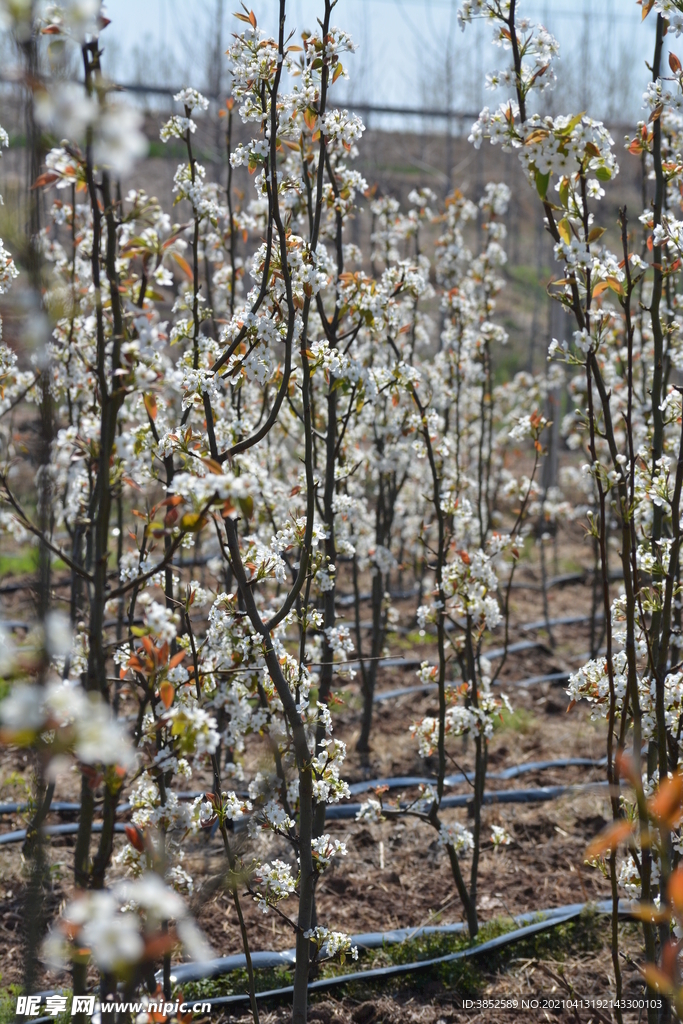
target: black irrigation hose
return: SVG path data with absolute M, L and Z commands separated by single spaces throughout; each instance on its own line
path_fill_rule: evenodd
M 588 569 L 582 571 L 562 574 L 549 578 L 546 584 L 546 589 L 551 589 L 558 586 L 563 586 L 573 583 L 584 583 L 594 574 L 594 570 Z M 516 589 L 544 590 L 542 583 L 519 581 L 513 581 L 512 587 Z M 421 592 L 417 587 L 409 590 L 390 592 L 390 597 L 399 600 L 416 596 Z M 340 594 L 334 599 L 337 605 L 343 607 L 353 605 L 356 600 L 355 594 Z M 367 592 L 359 595 L 358 601 L 365 603 L 372 599 L 371 593 Z M 610 580 L 621 579 L 623 575 L 618 569 L 610 572 Z
M 555 618 L 547 620 L 541 619 L 514 627 L 523 632 L 532 631 L 545 628 L 548 626 L 557 626 L 586 624 L 592 622 L 592 616 L 588 615 L 575 615 Z M 604 621 L 604 613 L 595 614 L 594 621 L 599 622 Z
M 547 581 L 545 589 L 549 589 L 559 586 L 561 587 L 573 583 L 586 583 L 594 574 L 594 570 L 587 569 L 581 572 L 567 573 L 552 577 Z M 538 591 L 543 591 L 544 588 L 542 583 L 538 583 L 519 581 L 513 581 L 512 586 L 513 589 L 526 589 Z M 623 572 L 620 570 L 611 570 L 608 578 L 612 581 L 623 579 Z
M 528 632 L 553 626 L 574 625 L 590 623 L 593 618 L 589 615 L 576 615 L 553 618 L 548 620 L 542 619 L 516 625 L 515 628 L 522 632 Z M 20 629 L 29 630 L 38 624 L 21 620 L 1 620 L 3 626 L 9 630 Z M 410 630 L 404 627 L 393 626 L 387 631 L 408 634 Z M 360 627 L 367 630 L 374 629 L 372 621 L 360 622 Z M 104 626 L 115 626 L 117 620 L 111 619 L 104 622 Z M 600 613 L 595 616 L 594 622 L 603 622 L 604 614 Z M 134 624 L 140 625 L 143 620 L 136 617 Z M 446 626 L 447 631 L 453 628 L 449 622 Z M 361 595 L 361 601 L 365 597 L 369 599 L 370 595 Z M 410 596 L 409 592 L 405 592 L 405 596 Z
M 398 600 L 408 599 L 411 597 L 417 596 L 420 592 L 419 588 L 413 588 L 408 590 L 390 592 L 390 598 Z M 352 606 L 356 600 L 355 594 L 343 594 L 335 597 L 335 603 L 340 607 Z M 369 602 L 372 598 L 372 594 L 370 592 L 361 594 L 358 597 L 359 602 Z
M 439 965 L 486 954 L 578 918 L 585 909 L 591 906 L 599 913 L 608 914 L 612 912 L 611 900 L 595 904 L 576 904 L 562 907 L 550 912 L 542 911 L 520 917 L 514 920 L 528 919 L 541 913 L 548 914 L 545 918 L 502 935 L 476 946 L 438 957 L 404 964 L 399 964 L 320 979 L 308 984 L 309 992 L 323 991 L 344 984 L 361 981 L 368 981 L 413 973 Z M 249 993 L 195 1000 L 189 1003 L 192 1010 L 208 1003 L 212 1008 L 236 1005 L 249 1001 Z M 256 998 L 263 1000 L 281 998 L 293 994 L 293 985 L 256 993 Z M 631 912 L 629 904 L 618 907 L 620 915 L 629 916 Z
M 350 945 L 365 949 L 381 948 L 387 945 L 395 945 L 425 936 L 459 934 L 467 929 L 464 921 L 445 925 L 432 925 L 395 929 L 384 932 L 361 933 L 349 937 Z M 245 954 L 234 954 L 204 962 L 194 962 L 175 965 L 171 970 L 171 982 L 178 985 L 223 975 L 246 967 Z M 294 965 L 296 957 L 295 947 L 281 951 L 251 952 L 252 963 L 255 967 L 268 968 Z M 541 914 L 546 921 L 563 916 L 568 912 L 582 911 L 587 904 L 573 904 L 560 907 L 528 912 L 514 916 L 515 924 L 523 925 L 536 923 Z M 611 911 L 611 900 L 595 905 L 601 913 L 604 905 L 606 913 Z
M 50 812 L 65 813 L 80 813 L 81 805 L 77 803 L 59 802 L 53 802 L 50 806 Z M 22 813 L 31 809 L 29 804 L 25 803 L 8 803 L 4 804 L 0 804 L 0 815 L 5 814 Z M 178 799 L 194 799 L 204 795 L 204 791 L 190 792 L 192 791 L 173 791 Z M 130 808 L 129 804 L 119 805 L 117 809 L 119 813 Z
M 527 773 L 549 769 L 578 766 L 599 767 L 606 765 L 606 757 L 597 760 L 580 758 L 567 758 L 550 761 L 528 762 L 510 767 L 498 773 L 487 772 L 487 778 L 492 779 L 508 780 Z M 407 776 L 378 779 L 350 784 L 350 794 L 364 792 L 379 786 L 386 786 L 390 788 L 400 788 L 422 784 L 430 784 L 436 782 L 436 778 Z M 80 813 L 80 804 L 75 803 L 55 802 L 50 806 L 50 812 L 63 813 Z M 25 812 L 31 808 L 29 804 L 10 803 L 0 805 L 0 814 L 9 814 Z M 449 776 L 444 779 L 446 785 L 455 785 L 474 777 L 473 773 L 463 773 L 457 775 Z M 192 792 L 179 790 L 176 794 L 178 799 L 194 799 L 204 795 L 203 791 Z M 118 807 L 118 813 L 130 810 L 130 804 L 123 804 Z
M 41 828 L 41 834 L 49 836 L 71 835 L 77 833 L 80 826 L 76 823 L 70 823 L 68 824 L 45 826 Z M 21 842 L 25 840 L 27 835 L 27 830 L 23 829 L 0 835 L 0 845 Z M 100 821 L 92 823 L 92 832 L 97 833 L 102 831 L 103 825 Z M 114 826 L 114 831 L 121 833 L 125 831 L 125 824 L 117 822 Z
M 569 681 L 570 673 L 563 671 L 559 672 L 537 675 L 521 680 L 512 682 L 510 685 L 518 687 L 528 687 L 543 682 L 548 682 L 565 683 Z M 499 685 L 509 685 L 499 679 L 495 682 Z
M 483 794 L 483 804 L 504 803 L 533 803 L 549 801 L 567 794 L 578 793 L 608 787 L 609 783 L 605 781 L 584 784 L 551 786 L 524 789 L 488 791 Z M 337 804 L 328 806 L 326 812 L 326 820 L 343 820 L 355 818 L 362 806 L 359 802 L 352 804 Z M 472 795 L 468 793 L 442 797 L 440 808 L 467 807 L 472 801 Z M 414 806 L 413 802 L 409 804 L 404 803 L 391 809 L 402 811 Z
M 393 689 L 374 694 L 373 703 L 379 703 L 411 694 L 420 692 L 424 693 L 436 691 L 439 684 L 427 683 Z M 569 680 L 570 672 L 556 672 L 531 677 L 521 680 L 512 681 L 496 680 L 496 685 L 504 686 L 527 687 L 543 682 L 552 682 L 563 683 Z M 454 681 L 449 685 L 455 685 Z
M 50 812 L 63 813 L 79 813 L 81 805 L 77 803 L 61 802 L 53 802 L 50 807 Z M 0 804 L 0 814 L 8 814 L 24 812 L 30 810 L 30 805 L 26 803 L 8 803 L 4 804 Z
M 516 915 L 513 919 L 515 923 L 530 923 L 479 945 L 440 957 L 322 979 L 309 983 L 308 992 L 320 991 L 350 982 L 369 980 L 411 973 L 444 963 L 451 962 L 487 953 L 578 918 L 588 907 L 599 914 L 612 914 L 612 901 L 574 904 Z M 380 948 L 387 944 L 396 944 L 425 935 L 462 933 L 466 927 L 462 922 L 448 925 L 398 929 L 381 933 L 363 933 L 350 937 L 350 943 L 365 949 Z M 236 954 L 208 961 L 175 965 L 171 971 L 171 982 L 175 985 L 217 977 L 245 967 L 245 954 Z M 295 949 L 281 951 L 256 951 L 251 953 L 252 964 L 257 968 L 292 966 L 295 961 Z M 193 1000 L 189 1004 L 193 1009 L 208 1003 L 213 1007 L 236 1005 L 248 1001 L 250 995 L 244 994 Z M 256 997 L 260 999 L 275 999 L 292 994 L 294 986 L 287 986 L 279 989 L 257 992 Z M 632 913 L 632 904 L 620 900 L 618 911 L 620 916 L 629 917 Z M 32 1024 L 49 1024 L 55 1017 L 47 1016 L 33 1019 Z M 65 989 L 43 991 L 35 994 L 45 998 Z
M 503 647 L 495 648 L 491 650 L 482 652 L 482 658 L 495 659 L 502 657 L 506 654 L 512 654 L 534 649 L 547 648 L 544 642 L 536 640 L 525 640 L 508 645 L 507 649 Z M 378 658 L 378 665 L 383 668 L 401 668 L 406 669 L 419 668 L 425 659 L 405 658 L 399 657 Z M 344 668 L 360 669 L 360 660 L 341 663 Z
M 557 798 L 569 793 L 578 793 L 593 789 L 598 789 L 608 786 L 608 782 L 593 782 L 585 784 L 553 786 L 511 790 L 488 791 L 483 794 L 483 804 L 502 803 L 528 803 L 543 802 Z M 362 805 L 358 803 L 328 805 L 326 812 L 326 820 L 347 820 L 355 818 Z M 48 836 L 72 835 L 78 833 L 78 823 L 65 824 L 44 826 L 41 830 L 42 834 Z M 444 797 L 439 805 L 443 808 L 465 807 L 472 801 L 471 794 L 459 794 Z M 26 839 L 27 829 L 22 829 L 0 835 L 0 845 L 22 842 Z M 240 831 L 246 826 L 249 816 L 245 816 L 234 823 L 235 831 Z M 102 822 L 94 822 L 91 829 L 94 833 L 102 831 Z M 114 830 L 120 833 L 125 831 L 125 823 L 115 823 Z M 401 804 L 398 809 L 403 810 L 414 805 L 410 804 Z M 415 781 L 408 781 L 403 784 L 415 785 Z
M 578 757 L 547 761 L 529 762 L 514 766 L 497 773 L 487 772 L 486 779 L 508 780 L 527 773 L 557 768 L 570 767 L 604 767 L 607 761 L 606 756 L 598 760 Z M 354 795 L 374 789 L 381 786 L 390 789 L 421 785 L 433 784 L 437 782 L 436 778 L 426 777 L 407 776 L 376 779 L 354 783 L 349 786 L 350 794 Z M 450 786 L 474 779 L 474 772 L 461 772 L 456 775 L 448 776 L 444 779 L 444 784 Z

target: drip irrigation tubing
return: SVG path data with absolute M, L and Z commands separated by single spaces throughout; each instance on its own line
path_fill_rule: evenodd
M 459 934 L 467 929 L 464 921 L 451 924 L 402 928 L 381 932 L 360 933 L 349 937 L 351 945 L 363 949 L 381 948 L 385 945 L 394 945 L 428 936 Z M 179 984 L 215 977 L 245 968 L 247 963 L 244 954 L 236 954 L 209 961 L 179 964 L 171 968 L 171 984 Z M 568 913 L 582 912 L 588 904 L 573 904 L 559 907 L 523 913 L 512 918 L 515 923 L 523 926 L 538 923 L 539 916 L 543 914 L 543 920 L 549 922 Z M 268 968 L 294 965 L 296 957 L 296 948 L 280 951 L 251 952 L 251 957 L 254 967 Z M 611 912 L 611 901 L 605 901 L 594 906 L 601 912 Z M 326 952 L 323 945 L 322 954 Z
M 54 812 L 61 813 L 79 813 L 81 808 L 80 803 L 60 802 L 53 802 L 49 809 L 50 813 Z M 5 814 L 24 813 L 30 809 L 30 805 L 26 803 L 6 803 L 0 805 L 0 815 Z M 204 792 L 180 791 L 173 791 L 176 797 L 181 800 L 194 799 L 200 796 L 204 796 Z M 119 813 L 130 808 L 130 804 L 121 804 L 117 809 Z
M 559 586 L 561 587 L 573 583 L 586 583 L 594 574 L 594 570 L 587 569 L 581 572 L 567 573 L 548 578 L 544 588 L 543 583 L 519 581 L 513 581 L 511 585 L 512 589 L 526 589 L 538 591 L 547 590 Z M 609 577 L 610 581 L 615 581 L 623 579 L 623 573 L 620 569 L 609 572 Z
M 418 596 L 420 592 L 419 588 L 415 587 L 408 590 L 393 591 L 389 593 L 392 599 L 401 600 L 408 599 L 411 597 Z M 353 606 L 356 601 L 356 594 L 341 594 L 335 597 L 335 604 L 341 607 Z M 368 592 L 359 594 L 358 601 L 364 603 L 372 600 L 372 594 Z
M 404 964 L 398 964 L 319 979 L 308 984 L 308 992 L 316 992 L 359 981 L 371 981 L 423 971 L 439 965 L 488 954 L 524 939 L 577 919 L 589 906 L 599 913 L 608 914 L 612 912 L 611 900 L 595 904 L 583 903 L 556 908 L 550 911 L 536 911 L 514 918 L 515 922 L 532 921 L 521 927 L 480 944 L 449 954 Z M 194 1000 L 188 1003 L 192 1009 L 208 1003 L 211 1008 L 242 1004 L 249 1000 L 249 993 Z M 256 997 L 261 1000 L 278 999 L 292 995 L 294 986 L 284 986 L 278 989 L 256 992 Z M 288 956 L 294 951 L 288 950 L 278 954 L 264 954 L 268 956 L 279 957 L 267 966 L 280 966 L 291 965 L 293 961 Z M 366 939 L 365 948 L 377 948 L 367 944 L 367 940 L 392 933 L 372 933 L 368 936 L 354 936 L 351 941 Z M 631 916 L 631 904 L 620 902 L 618 913 L 622 916 Z M 176 977 L 177 967 L 171 973 L 172 980 L 182 981 L 191 980 L 185 976 Z M 225 961 L 245 960 L 241 957 L 221 958 Z M 237 968 L 222 968 L 221 974 Z M 257 954 L 251 954 L 255 967 Z M 540 921 L 532 919 L 544 915 Z M 452 926 L 444 926 L 448 930 L 454 930 Z M 215 977 L 215 973 L 201 977 Z M 419 928 L 411 934 L 421 933 Z M 211 965 L 221 963 L 212 960 Z M 202 965 L 187 965 L 194 968 Z M 432 934 L 440 929 L 434 928 Z
M 428 683 L 398 688 L 377 693 L 373 697 L 373 702 L 377 703 L 407 695 L 420 692 L 424 693 L 438 690 L 438 683 Z M 517 687 L 527 687 L 544 682 L 555 682 L 560 683 L 568 681 L 571 673 L 565 672 L 558 672 L 528 677 L 522 680 L 508 682 L 506 681 L 496 680 L 496 685 L 502 686 L 507 685 Z M 452 680 L 448 685 L 457 685 Z
M 532 622 L 519 624 L 514 627 L 522 632 L 529 632 L 548 627 L 568 625 L 576 625 L 590 623 L 592 616 L 582 615 L 558 617 L 547 620 L 543 619 L 536 620 Z M 29 630 L 39 623 L 20 620 L 2 620 L 2 625 L 9 630 L 20 629 Z M 393 626 L 386 631 L 406 634 L 410 632 L 407 627 Z M 374 628 L 372 621 L 365 621 L 360 623 L 360 629 L 370 630 Z M 117 620 L 110 619 L 104 622 L 105 627 L 111 627 L 117 624 Z M 604 613 L 596 614 L 594 622 L 604 622 Z M 453 627 L 450 623 L 446 623 L 446 631 L 451 631 Z M 136 617 L 134 624 L 140 624 L 143 620 Z
M 594 570 L 587 569 L 582 571 L 562 574 L 551 577 L 547 580 L 545 589 L 551 589 L 555 587 L 575 583 L 584 583 L 594 575 Z M 542 582 L 528 581 L 513 581 L 512 589 L 528 589 L 542 591 L 544 588 Z M 390 597 L 397 600 L 403 600 L 420 594 L 420 588 L 411 588 L 413 589 L 390 592 Z M 335 599 L 336 604 L 341 607 L 351 606 L 356 602 L 355 594 L 339 594 Z M 372 594 L 368 591 L 358 595 L 358 601 L 364 603 L 369 602 L 372 598 Z M 610 571 L 609 580 L 617 580 L 623 578 L 623 574 L 620 570 Z M 501 580 L 503 588 L 508 585 Z
M 584 784 L 551 786 L 523 789 L 488 791 L 483 794 L 482 801 L 485 805 L 497 803 L 536 803 L 549 801 L 568 794 L 579 794 L 584 792 L 603 789 L 609 787 L 608 781 L 599 781 Z M 355 818 L 362 807 L 361 803 L 328 805 L 326 812 L 326 820 L 344 820 Z M 439 804 L 441 809 L 465 807 L 472 803 L 473 797 L 471 793 L 444 796 Z M 392 808 L 386 809 L 401 812 L 413 807 L 416 802 L 408 804 L 404 803 Z
M 548 761 L 528 762 L 512 766 L 497 773 L 487 772 L 487 779 L 509 780 L 531 772 L 577 766 L 592 767 L 600 767 L 606 765 L 606 756 L 598 760 L 578 757 Z M 349 784 L 351 795 L 372 789 L 378 786 L 387 786 L 391 788 L 400 788 L 422 784 L 434 784 L 437 778 L 407 776 L 378 779 Z M 49 813 L 79 813 L 81 805 L 77 803 L 53 802 L 49 809 Z M 30 804 L 7 803 L 0 805 L 0 814 L 24 813 L 30 809 Z M 456 785 L 474 778 L 474 774 L 470 772 L 462 772 L 456 775 L 448 776 L 443 780 L 446 785 Z M 204 792 L 179 791 L 175 794 L 179 800 L 189 800 L 204 796 Z M 119 814 L 130 810 L 130 804 L 122 804 L 117 809 Z
M 79 829 L 78 823 L 68 823 L 70 824 L 42 826 L 40 830 L 42 835 L 49 836 L 71 835 L 77 833 Z M 27 836 L 27 829 L 22 829 L 0 835 L 0 845 L 4 845 L 21 842 L 25 840 Z M 94 822 L 91 829 L 92 833 L 98 833 L 102 831 L 103 826 L 103 822 Z M 125 830 L 125 824 L 121 823 L 114 824 L 114 831 L 122 834 Z
M 548 620 L 540 619 L 532 622 L 519 624 L 514 627 L 522 632 L 529 632 L 548 627 L 568 625 L 575 625 L 591 623 L 591 615 L 577 615 L 553 618 Z M 35 627 L 39 623 L 20 620 L 10 620 L 4 619 L 1 624 L 7 629 L 12 630 L 18 629 L 29 630 Z M 388 632 L 406 634 L 411 631 L 406 627 L 394 626 L 387 629 Z M 360 623 L 360 628 L 366 630 L 374 629 L 373 623 L 369 620 Z M 111 627 L 117 625 L 117 619 L 110 619 L 105 621 L 105 627 Z M 603 622 L 604 614 L 595 615 L 595 622 Z M 447 631 L 451 631 L 453 627 L 449 622 L 446 626 Z M 134 624 L 140 624 L 143 620 L 136 617 Z
M 510 627 L 525 633 L 549 627 L 574 625 L 589 624 L 593 618 L 590 614 L 564 616 L 547 619 L 539 619 L 532 622 L 517 624 Z M 413 631 L 409 628 L 393 625 L 387 627 L 387 632 L 405 635 Z M 360 622 L 360 629 L 369 630 L 374 629 L 374 623 L 370 620 Z M 595 623 L 600 623 L 604 621 L 604 613 L 599 613 L 594 616 Z M 454 627 L 448 621 L 445 625 L 447 631 L 451 631 Z M 428 639 L 436 639 L 436 633 L 425 634 Z
M 516 642 L 505 647 L 500 647 L 482 652 L 482 657 L 495 660 L 507 654 L 512 654 L 524 651 L 542 648 L 546 649 L 546 644 L 538 640 L 525 640 Z M 378 659 L 379 666 L 383 668 L 398 668 L 407 669 L 418 668 L 423 664 L 424 658 L 387 657 Z M 346 669 L 358 669 L 362 666 L 360 660 L 339 663 Z
M 587 624 L 591 622 L 592 616 L 588 615 L 576 615 L 553 618 L 548 620 L 541 619 L 528 623 L 522 624 L 516 628 L 523 632 L 527 632 L 548 627 L 571 625 Z M 604 622 L 604 613 L 595 614 L 594 622 Z
M 604 757 L 598 760 L 586 758 L 568 758 L 551 761 L 528 762 L 524 764 L 514 766 L 497 773 L 486 772 L 486 779 L 509 780 L 531 772 L 567 767 L 604 767 L 608 760 Z M 383 778 L 352 783 L 349 787 L 349 792 L 353 795 L 371 790 L 377 787 L 398 788 L 404 788 L 420 785 L 435 785 L 438 779 L 430 777 L 404 776 L 400 777 Z M 458 785 L 465 781 L 472 781 L 475 776 L 473 772 L 463 772 L 456 775 L 448 776 L 444 779 L 444 784 L 448 786 Z
M 308 992 L 321 991 L 351 982 L 366 981 L 409 974 L 442 964 L 486 954 L 577 919 L 587 909 L 606 915 L 612 913 L 612 902 L 607 900 L 594 903 L 581 903 L 528 912 L 515 916 L 511 919 L 521 927 L 480 944 L 444 956 L 324 978 L 309 983 Z M 373 949 L 431 935 L 461 934 L 466 928 L 463 922 L 453 924 L 397 929 L 385 932 L 364 933 L 350 936 L 350 943 L 362 949 Z M 174 986 L 221 976 L 246 967 L 245 954 L 235 954 L 207 961 L 181 964 L 171 968 L 170 980 Z M 254 968 L 290 967 L 294 965 L 296 956 L 295 948 L 282 951 L 253 951 L 250 955 Z M 190 1009 L 196 1009 L 207 1003 L 214 1007 L 238 1005 L 249 1001 L 249 993 L 227 996 L 189 1000 Z M 278 989 L 256 992 L 256 999 L 277 999 L 292 995 L 294 986 L 285 986 Z M 617 913 L 622 917 L 632 917 L 633 906 L 630 902 L 620 900 Z M 33 1018 L 32 1024 L 47 1024 L 54 1021 L 54 1016 Z M 43 998 L 65 990 L 54 989 L 35 993 Z M 162 979 L 162 972 L 157 972 L 156 979 Z
M 534 803 L 550 801 L 564 795 L 602 789 L 610 785 L 605 780 L 582 784 L 549 786 L 524 789 L 486 791 L 483 795 L 482 804 L 505 803 Z M 326 812 L 326 820 L 347 820 L 354 819 L 363 805 L 357 803 L 327 805 Z M 41 833 L 45 836 L 60 836 L 77 834 L 79 827 L 77 822 L 57 825 L 41 826 Z M 467 807 L 473 799 L 470 793 L 442 797 L 440 808 Z M 0 834 L 0 846 L 24 841 L 27 836 L 27 829 L 22 829 Z M 249 814 L 233 822 L 234 831 L 238 832 L 247 827 Z M 407 804 L 401 804 L 391 810 L 404 811 L 414 806 L 414 802 Z M 120 833 L 125 831 L 126 824 L 118 821 L 114 826 L 114 831 Z M 101 832 L 104 825 L 100 822 L 93 822 L 92 833 Z M 398 780 L 401 785 L 415 785 L 419 782 Z M 124 805 L 121 811 L 130 809 Z M 435 780 L 426 780 L 429 784 Z M 374 781 L 367 785 L 375 785 Z

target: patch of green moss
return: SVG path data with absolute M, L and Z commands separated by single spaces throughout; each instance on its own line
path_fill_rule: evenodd
M 435 934 L 390 944 L 378 949 L 361 951 L 357 962 L 348 957 L 344 964 L 330 962 L 319 966 L 316 978 L 334 977 L 363 971 L 439 958 L 465 949 L 472 945 L 466 933 L 449 934 Z M 462 996 L 477 993 L 483 982 L 481 971 L 475 960 L 463 959 L 440 964 L 406 975 L 363 981 L 351 981 L 343 987 L 345 992 L 354 998 L 367 998 L 369 994 L 386 988 L 403 989 L 408 987 L 413 991 L 421 991 L 427 984 L 436 980 L 447 989 L 456 991 Z M 183 988 L 184 1000 L 210 998 L 248 992 L 246 970 L 239 970 L 223 976 L 187 984 Z M 258 969 L 255 974 L 257 991 L 266 991 L 292 985 L 293 968 Z M 511 919 L 499 918 L 482 925 L 476 940 L 479 945 L 513 929 L 515 925 Z
M 15 1024 L 18 1019 L 30 1020 L 30 1018 L 17 1018 L 16 1009 L 18 997 L 23 993 L 23 986 L 16 984 L 12 984 L 6 987 L 0 987 L 0 1024 Z M 61 993 L 67 996 L 66 1010 L 52 1018 L 57 1024 L 67 1024 L 71 1019 L 71 1003 L 72 993 L 65 989 L 60 989 Z M 44 1002 L 41 1008 L 41 1015 L 45 1015 L 45 1007 Z
M 494 730 L 499 732 L 512 731 L 524 735 L 528 734 L 532 730 L 536 723 L 536 718 L 532 713 L 523 708 L 511 712 L 504 708 L 499 715 L 494 718 Z
M 32 574 L 37 571 L 38 563 L 38 548 L 28 546 L 13 554 L 0 553 L 0 579 L 10 576 Z M 58 557 L 53 557 L 51 561 L 52 570 L 58 570 L 66 567 L 65 563 Z
M 37 550 L 33 548 L 27 548 L 15 554 L 0 554 L 0 578 L 7 576 L 21 575 L 35 572 L 37 567 Z
M 0 988 L 0 1024 L 8 1024 L 16 1020 L 16 1008 L 17 998 L 22 992 L 22 987 L 15 984 Z

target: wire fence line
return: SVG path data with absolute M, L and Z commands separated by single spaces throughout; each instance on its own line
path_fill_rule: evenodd
M 378 104 L 350 99 L 346 102 L 328 104 L 334 109 L 350 108 L 359 114 L 395 117 L 412 118 L 423 120 L 435 120 L 458 126 L 475 121 L 479 116 L 479 111 L 449 109 L 445 107 Z M 174 87 L 141 82 L 116 83 L 116 90 L 139 96 L 154 96 L 165 97 L 172 100 L 182 87 L 178 86 Z M 616 132 L 633 131 L 633 125 L 629 122 L 608 122 L 607 127 Z M 7 76 L 0 75 L 0 85 L 12 88 L 21 88 L 21 83 Z M 205 91 L 206 97 L 215 104 L 221 105 L 225 97 L 225 93 L 219 95 L 214 92 Z M 78 84 L 85 84 L 79 80 Z

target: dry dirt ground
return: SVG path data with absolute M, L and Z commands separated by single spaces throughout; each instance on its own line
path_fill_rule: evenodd
M 430 976 L 414 984 L 403 982 L 371 991 L 355 989 L 316 1000 L 310 1018 L 323 1024 L 401 1022 L 508 1021 L 524 1013 L 528 1020 L 611 1021 L 610 1010 L 521 1006 L 521 999 L 607 999 L 615 992 L 607 917 L 565 929 L 555 945 L 552 937 L 477 962 L 462 980 Z M 348 843 L 348 856 L 322 878 L 317 901 L 319 922 L 352 933 L 457 921 L 462 918 L 450 871 L 429 827 L 413 819 L 378 825 L 332 820 L 328 832 Z M 490 805 L 484 811 L 485 826 L 504 825 L 513 839 L 510 846 L 496 849 L 485 842 L 481 858 L 478 905 L 482 921 L 571 903 L 608 898 L 610 888 L 600 872 L 584 865 L 585 846 L 610 816 L 605 790 L 573 793 L 545 803 Z M 575 668 L 588 648 L 588 625 L 555 627 L 553 649 L 544 630 L 524 634 L 513 627 L 511 638 L 538 637 L 544 646 L 509 657 L 500 678 L 515 710 L 496 731 L 490 746 L 490 771 L 529 761 L 577 756 L 599 759 L 604 754 L 604 723 L 592 723 L 585 708 L 576 705 L 569 713 L 564 688 L 547 682 L 520 689 L 514 681 L 538 674 Z M 370 759 L 362 760 L 354 749 L 360 723 L 358 690 L 347 686 L 344 702 L 335 713 L 335 734 L 347 742 L 349 751 L 345 774 L 348 781 L 407 774 L 431 774 L 408 730 L 409 724 L 436 709 L 433 694 L 413 694 L 377 705 Z M 232 899 L 221 890 L 208 898 L 201 881 L 219 876 L 224 868 L 219 846 L 204 835 L 189 843 L 185 866 L 196 880 L 195 911 L 218 955 L 242 951 Z M 4 986 L 21 980 L 24 876 L 20 844 L 3 847 L 0 856 L 0 969 Z M 52 883 L 46 909 L 52 917 L 69 894 L 73 837 L 54 837 L 47 843 Z M 291 932 L 283 921 L 249 903 L 245 911 L 252 949 L 282 949 L 294 944 Z M 489 780 L 488 789 L 603 781 L 604 769 L 583 767 L 534 772 L 508 782 Z M 2 801 L 21 799 L 32 766 L 22 753 L 5 749 L 0 764 Z M 588 583 L 554 587 L 549 594 L 551 616 L 577 615 L 590 609 L 591 587 Z M 634 962 L 640 960 L 640 940 L 635 924 L 621 925 L 625 995 L 640 998 L 643 987 Z M 543 617 L 539 589 L 514 590 L 512 620 L 519 624 Z M 413 672 L 387 668 L 380 673 L 379 690 L 414 683 Z M 421 647 L 396 634 L 390 639 L 391 654 L 422 655 Z M 519 1008 L 463 1006 L 462 998 L 519 1000 Z M 15 594 L 3 596 L 5 617 L 20 618 L 30 611 Z M 76 779 L 64 778 L 55 799 L 77 799 Z M 263 1024 L 287 1020 L 286 1008 L 264 1009 Z M 456 754 L 459 766 L 472 768 L 472 748 L 464 743 Z M 23 826 L 21 816 L 2 816 L 2 832 Z M 268 857 L 288 855 L 283 842 L 270 839 Z M 415 601 L 400 602 L 403 623 L 409 624 Z M 466 821 L 465 809 L 444 812 L 445 819 Z M 61 979 L 46 973 L 40 983 L 52 988 Z M 247 759 L 255 765 L 263 751 L 251 748 Z M 192 779 L 192 788 L 203 788 L 199 773 Z M 623 1014 L 626 1021 L 640 1019 L 636 1011 Z M 518 577 L 533 583 L 532 574 Z M 450 791 L 466 792 L 465 784 Z

